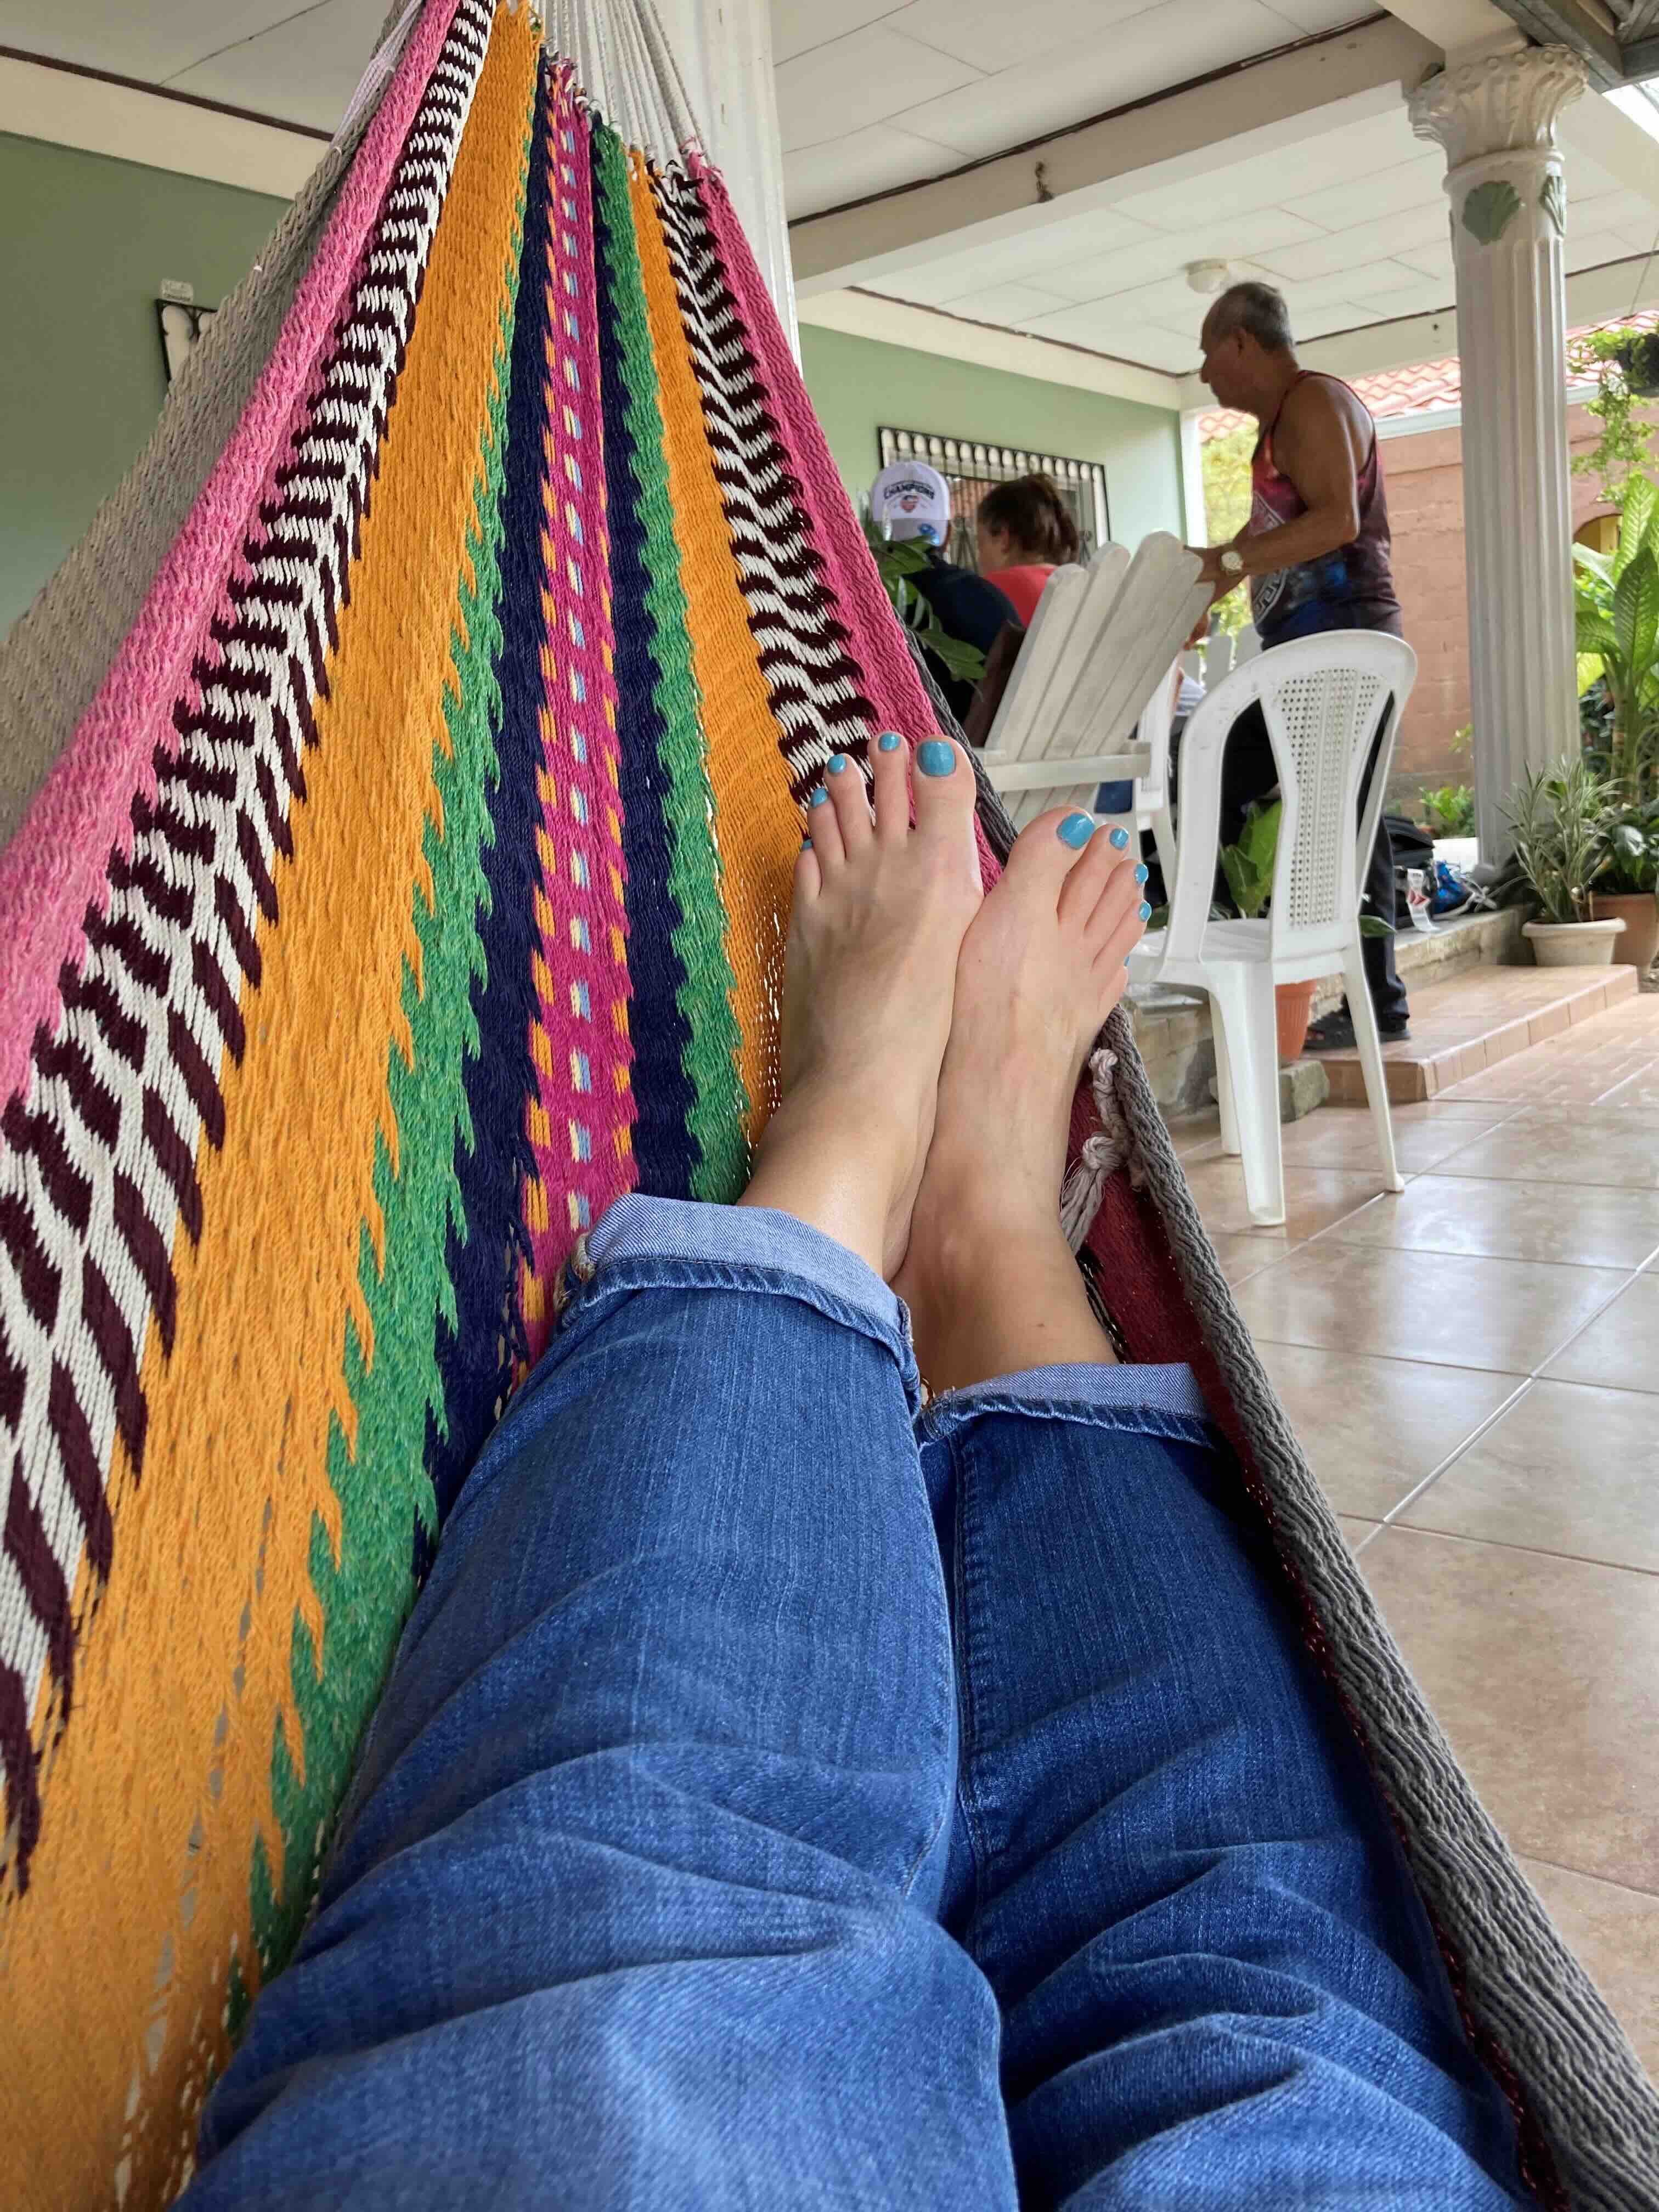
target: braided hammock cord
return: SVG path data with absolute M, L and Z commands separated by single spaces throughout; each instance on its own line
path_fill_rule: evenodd
M 0 655 L 0 700 L 35 748 L 0 798 L 27 817 L 0 862 L 0 1658 L 2 2136 L 21 2212 L 166 2204 L 189 2174 L 199 2108 L 264 1979 L 283 1966 L 304 1923 L 367 1722 L 446 1516 L 501 1407 L 544 1348 L 564 1261 L 620 1193 L 735 1198 L 776 1096 L 784 933 L 804 805 L 831 752 L 951 726 L 893 619 L 724 187 L 696 147 L 631 142 L 632 100 L 602 112 L 524 7 L 428 0 L 388 46 L 386 70 L 181 383 L 146 456 Z M 1268 1388 L 1201 1232 L 1120 1012 L 1077 1105 L 1067 1218 L 1132 1357 L 1193 1361 L 1276 1540 L 1293 1601 L 1383 1785 L 1479 2046 L 1511 2093 L 1540 2203 L 1659 2212 L 1659 2112 L 1625 2039 L 1538 1908 L 1407 1677 Z M 646 124 L 678 105 L 645 84 L 660 33 L 617 0 L 621 52 Z M 988 883 L 1012 832 L 981 777 L 979 837 Z M 169 466 L 182 489 L 138 515 Z

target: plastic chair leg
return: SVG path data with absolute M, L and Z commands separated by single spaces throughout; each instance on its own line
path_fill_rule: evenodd
M 1359 944 L 1357 940 L 1344 951 L 1344 974 L 1347 996 L 1369 1104 L 1376 1136 L 1385 1189 L 1397 1194 L 1405 1188 L 1396 1162 L 1384 1064 L 1374 1009 L 1371 1003 Z
M 1216 1059 L 1218 1105 L 1220 1117 L 1220 1133 L 1223 1152 L 1237 1157 L 1241 1150 L 1235 1098 L 1234 1080 L 1219 1003 L 1212 990 L 1211 996 L 1212 1030 Z
M 1228 963 L 1209 969 L 1206 980 L 1224 1031 L 1248 1207 L 1253 1222 L 1266 1226 L 1283 1224 L 1285 1216 L 1279 1118 L 1277 1037 L 1273 974 L 1267 963 Z
M 1168 806 L 1154 810 L 1151 817 L 1151 826 L 1164 881 L 1166 899 L 1172 897 L 1176 875 L 1176 843 L 1173 822 Z

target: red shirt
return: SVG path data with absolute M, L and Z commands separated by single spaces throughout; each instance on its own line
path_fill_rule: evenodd
M 1029 627 L 1045 585 L 1054 572 L 1054 564 L 1033 564 L 1008 567 L 988 572 L 988 577 L 1012 604 L 1022 625 Z

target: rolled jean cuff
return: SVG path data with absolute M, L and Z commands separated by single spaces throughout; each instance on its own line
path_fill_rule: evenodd
M 1042 1413 L 1192 1442 L 1213 1441 L 1216 1429 L 1194 1374 L 1188 1364 L 1087 1363 L 1050 1365 L 988 1379 L 935 1398 L 928 1410 L 928 1427 L 939 1435 L 986 1412 Z
M 915 1393 L 915 1366 L 906 1309 L 888 1285 L 854 1254 L 829 1237 L 779 1210 L 627 1194 L 612 1203 L 565 1269 L 571 1300 L 564 1316 L 570 1320 L 597 1294 L 655 1288 L 714 1287 L 776 1292 L 799 1297 L 834 1320 L 860 1328 L 892 1350 L 912 1395 Z

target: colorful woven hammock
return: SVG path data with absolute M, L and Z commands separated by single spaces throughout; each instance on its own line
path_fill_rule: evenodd
M 832 748 L 936 726 L 726 194 L 692 143 L 649 6 L 617 1 L 578 58 L 629 134 L 604 121 L 527 12 L 428 0 L 400 25 L 376 88 L 188 367 L 147 455 L 0 655 L 0 748 L 33 807 L 0 863 L 0 1750 L 7 1810 L 0 1892 L 0 2132 L 14 2207 L 159 2206 L 187 2174 L 198 2106 L 257 1990 L 295 1942 L 361 1734 L 447 1510 L 502 1404 L 546 1341 L 550 1285 L 572 1241 L 623 1190 L 732 1199 L 775 1094 L 779 971 L 803 795 Z M 1328 1668 L 1388 1791 L 1480 2047 L 1511 2092 L 1541 2202 L 1651 2205 L 1659 2112 L 1613 2021 L 1557 1939 L 1474 1799 L 1387 1638 L 1237 1322 L 1120 1018 L 1075 1125 L 1091 1269 L 1134 1356 L 1197 1361 Z M 1008 825 L 985 799 L 988 875 Z

